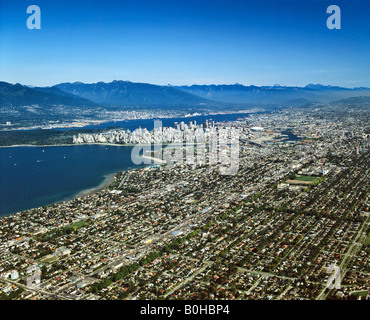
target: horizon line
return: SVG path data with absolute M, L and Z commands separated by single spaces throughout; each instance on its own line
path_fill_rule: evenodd
M 362 89 L 360 88 L 370 89 L 370 86 L 349 87 L 338 85 L 327 84 L 317 83 L 309 83 L 303 86 L 297 85 L 286 85 L 278 84 L 270 85 L 266 84 L 262 85 L 249 84 L 245 84 L 237 82 L 233 83 L 206 83 L 198 84 L 196 83 L 183 85 L 162 84 L 158 84 L 147 82 L 137 81 L 137 82 L 129 80 L 119 80 L 115 79 L 110 81 L 103 81 L 89 82 L 75 81 L 71 82 L 69 81 L 65 82 L 61 82 L 51 85 L 42 85 L 44 86 L 29 84 L 23 84 L 19 82 L 14 83 L 3 80 L 0 80 L 0 82 L 4 82 L 8 83 L 12 85 L 20 84 L 20 85 L 32 88 L 43 87 L 51 88 L 61 84 L 74 84 L 78 83 L 85 84 L 96 84 L 100 83 L 109 84 L 115 82 L 125 82 L 137 84 L 147 84 L 156 86 L 169 87 L 180 87 L 203 86 L 231 86 L 238 85 L 246 87 L 252 87 L 250 86 L 259 87 L 276 87 L 299 88 L 305 88 L 311 85 L 313 86 L 334 87 L 346 89 Z

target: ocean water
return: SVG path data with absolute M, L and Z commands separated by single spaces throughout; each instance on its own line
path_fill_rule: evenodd
M 117 172 L 139 167 L 131 162 L 131 153 L 132 147 L 126 146 L 92 145 L 77 145 L 75 146 L 26 147 L 0 147 L 0 216 L 5 216 L 9 214 L 74 198 L 86 190 L 96 188 L 107 180 L 108 176 Z M 197 121 L 197 124 L 202 124 L 206 119 L 216 121 L 231 121 L 250 116 L 246 114 L 234 114 L 161 119 L 163 126 L 173 126 L 174 122 L 183 122 Z M 92 128 L 106 128 L 112 126 L 119 126 L 125 129 L 133 130 L 140 127 L 152 130 L 155 122 L 151 119 L 100 123 L 101 124 Z
M 175 122 L 179 123 L 183 121 L 185 124 L 189 124 L 190 121 L 195 122 L 199 125 L 203 123 L 207 120 L 211 121 L 220 122 L 234 121 L 240 118 L 242 119 L 247 117 L 252 114 L 263 113 L 267 113 L 272 111 L 275 109 L 270 109 L 272 110 L 250 113 L 242 113 L 226 114 L 204 115 L 193 116 L 177 118 L 159 118 L 162 122 L 163 127 L 173 127 Z M 132 131 L 140 127 L 142 128 L 146 128 L 151 131 L 154 127 L 154 119 L 131 119 L 133 120 L 117 121 L 113 121 L 103 122 L 99 124 L 93 125 L 88 125 L 82 128 L 87 129 L 100 129 L 112 127 L 120 127 L 124 129 Z M 59 130 L 70 130 L 71 128 L 61 129 Z
M 95 188 L 104 183 L 109 176 L 117 172 L 139 167 L 131 162 L 131 153 L 132 147 L 120 146 L 92 145 L 78 145 L 74 146 L 30 147 L 14 147 L 0 148 L 0 217 L 13 213 L 73 198 L 85 190 Z

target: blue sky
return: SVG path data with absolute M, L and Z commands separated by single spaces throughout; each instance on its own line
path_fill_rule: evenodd
M 100 81 L 124 80 L 166 85 L 213 84 L 296 85 L 303 86 L 309 83 L 319 83 L 349 87 L 370 86 L 370 0 L 326 0 L 224 1 L 210 0 L 134 1 L 78 1 L 60 0 L 0 0 L 0 80 L 31 85 L 52 85 L 62 82 L 80 81 L 90 83 Z M 326 26 L 327 15 L 326 8 L 333 4 L 340 5 L 342 30 L 329 30 Z M 29 30 L 26 26 L 27 15 L 26 8 L 33 3 L 41 8 L 41 30 Z

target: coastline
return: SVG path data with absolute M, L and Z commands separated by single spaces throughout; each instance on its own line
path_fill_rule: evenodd
M 118 172 L 121 172 L 119 171 L 117 172 L 105 175 L 103 181 L 98 186 L 94 187 L 84 190 L 81 191 L 74 196 L 70 200 L 75 199 L 89 195 L 97 193 L 105 189 L 115 181 L 115 177 Z M 68 201 L 69 200 L 64 200 L 64 201 Z
M 44 145 L 31 145 L 27 144 L 21 145 L 1 146 L 0 147 L 1 148 L 23 147 L 45 147 L 43 148 L 50 147 L 55 147 L 70 146 L 74 146 L 93 145 L 112 146 L 132 147 L 133 147 L 139 144 L 121 144 L 115 143 L 117 144 L 102 142 L 97 142 L 93 143 L 64 144 Z M 161 143 L 163 144 L 157 143 L 153 143 L 155 144 L 140 144 L 140 146 L 147 146 L 168 145 L 172 143 Z
M 93 145 L 101 145 L 118 146 L 122 146 L 131 147 L 136 145 L 134 144 L 124 144 L 126 145 L 120 144 L 102 143 L 83 143 L 79 144 L 64 144 L 46 145 L 28 145 L 30 144 L 20 145 L 2 146 L 0 146 L 0 148 L 4 148 L 21 147 L 53 147 L 72 146 Z
M 131 168 L 124 170 L 118 170 L 114 172 L 107 174 L 103 175 L 103 181 L 99 185 L 83 190 L 76 192 L 74 195 L 68 196 L 57 201 L 53 201 L 44 205 L 47 206 L 57 203 L 68 201 L 79 198 L 89 195 L 97 193 L 105 189 L 113 182 L 115 177 L 117 173 L 121 171 L 132 170 Z M 60 147 L 69 147 L 87 145 L 99 145 L 103 146 L 126 147 L 133 147 L 138 144 L 121 144 L 102 142 L 95 142 L 93 143 L 89 143 L 77 144 L 71 143 L 43 145 L 27 144 L 23 144 L 4 146 L 0 146 L 0 148 L 25 148 L 30 147 L 37 148 Z M 149 165 L 157 164 L 163 165 L 167 162 L 162 159 L 158 159 L 148 155 L 143 155 L 142 158 L 151 160 L 152 164 Z M 26 212 L 39 207 L 40 206 L 35 206 L 27 209 L 14 212 L 3 215 L 0 216 L 0 218 L 10 216 L 22 212 Z M 164 147 L 172 143 L 163 143 L 161 144 L 139 144 L 142 146 L 155 146 L 160 145 Z M 142 166 L 144 167 L 148 166 L 149 164 Z M 239 113 L 247 113 L 245 111 Z M 238 114 L 239 112 L 233 113 Z M 249 113 L 254 113 L 254 111 Z
M 269 112 L 265 109 L 261 108 L 253 108 L 255 109 L 241 110 L 230 112 L 217 112 L 205 114 L 189 115 L 185 115 L 182 117 L 161 117 L 158 119 L 185 119 L 195 117 L 205 117 L 221 115 L 222 116 L 226 115 L 230 115 L 251 114 Z M 65 146 L 69 146 L 82 145 L 80 144 L 67 143 L 63 144 L 39 145 L 30 144 L 10 145 L 0 146 L 0 148 L 23 147 L 44 147 Z M 136 120 L 154 120 L 158 118 L 145 118 L 143 119 L 127 119 L 119 120 L 121 119 L 103 120 L 94 120 L 95 122 L 102 123 L 108 123 L 113 121 L 116 122 Z M 93 144 L 116 146 L 133 146 L 136 144 L 123 144 L 125 145 L 120 144 L 102 143 L 82 143 L 88 145 L 95 145 Z M 73 128 L 75 127 L 59 127 L 57 128 L 50 128 L 50 130 L 57 129 L 62 129 Z M 30 131 L 36 130 L 41 128 L 34 128 L 30 129 L 25 128 L 20 130 Z M 0 130 L 0 134 L 3 131 L 13 131 L 21 129 L 11 129 L 9 130 Z M 85 126 L 81 127 L 77 127 L 76 129 L 84 129 Z
M 97 186 L 82 190 L 68 197 L 66 197 L 57 201 L 53 201 L 40 206 L 31 207 L 27 209 L 14 212 L 2 215 L 0 215 L 0 219 L 12 216 L 21 213 L 29 212 L 34 209 L 39 208 L 43 206 L 48 206 L 65 202 L 91 195 L 98 193 L 104 190 L 110 186 L 115 180 L 115 176 L 120 172 L 134 170 L 139 169 L 143 169 L 148 166 L 151 166 L 148 164 L 136 168 L 130 167 L 126 169 L 116 171 L 103 175 L 103 181 Z M 158 164 L 162 165 L 166 163 L 165 161 L 160 159 L 154 158 L 150 156 L 141 156 L 144 158 L 149 159 L 155 163 L 153 164 Z
M 142 167 L 146 167 L 146 165 L 141 166 L 129 165 L 121 168 L 116 168 L 111 171 L 104 173 L 100 176 L 100 180 L 97 185 L 93 185 L 85 189 L 76 190 L 68 195 L 58 195 L 52 200 L 44 199 L 46 200 L 42 205 L 38 204 L 32 205 L 30 202 L 30 206 L 23 209 L 23 208 L 6 209 L 2 212 L 0 212 L 0 219 L 24 212 L 29 212 L 33 209 L 35 209 L 43 206 L 47 206 L 73 200 L 74 199 L 85 197 L 85 196 L 97 193 L 107 188 L 115 181 L 115 177 L 117 173 L 125 171 L 134 170 Z M 36 146 L 32 145 L 29 147 L 38 147 L 45 148 L 49 146 Z M 120 145 L 112 144 L 114 146 L 124 146 Z M 12 146 L 15 148 L 23 146 Z M 59 147 L 62 145 L 53 145 Z M 130 149 L 128 149 L 129 154 Z
M 97 193 L 104 190 L 105 189 L 114 182 L 116 174 L 121 171 L 116 172 L 104 175 L 104 179 L 103 180 L 98 186 L 83 190 L 80 191 L 69 197 L 67 197 L 58 201 L 53 201 L 42 206 L 38 206 L 32 207 L 28 209 L 22 210 L 7 214 L 3 215 L 0 215 L 0 220 L 3 218 L 9 217 L 16 214 L 28 212 L 34 209 L 36 209 L 44 206 L 48 206 L 65 202 L 80 198 Z M 133 169 L 129 169 L 127 170 L 131 170 Z M 126 170 L 121 170 L 124 171 Z
M 106 123 L 114 122 L 125 122 L 141 120 L 167 119 L 185 119 L 195 117 L 202 117 L 222 115 L 230 115 L 249 114 L 265 112 L 267 111 L 266 108 L 258 107 L 253 107 L 255 108 L 244 110 L 240 110 L 225 112 L 217 111 L 206 113 L 200 113 L 188 114 L 173 116 L 164 116 L 164 115 L 157 117 L 152 116 L 147 118 L 122 118 L 114 119 L 92 120 L 82 120 L 84 125 L 77 125 L 82 123 L 78 121 L 75 126 L 67 123 L 63 126 L 49 127 L 46 128 L 41 125 L 36 126 L 32 127 L 26 127 L 6 129 L 0 129 L 0 132 L 5 131 L 15 131 L 22 130 L 20 131 L 37 130 L 47 130 L 70 129 L 83 129 L 89 126 L 98 124 L 98 125 Z
M 132 147 L 139 145 L 142 146 L 156 146 L 160 145 L 165 146 L 170 145 L 174 145 L 177 143 L 162 143 L 142 144 L 117 144 L 109 143 L 101 142 L 103 143 L 96 142 L 94 143 L 88 143 L 68 144 L 47 145 L 18 145 L 4 146 L 0 146 L 0 148 L 25 147 L 44 147 L 44 148 L 48 147 L 52 147 L 73 146 L 94 145 L 111 146 Z M 179 146 L 182 143 L 178 143 Z

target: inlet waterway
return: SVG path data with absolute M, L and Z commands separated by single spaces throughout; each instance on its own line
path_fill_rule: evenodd
M 131 160 L 131 153 L 132 147 L 128 146 L 100 145 L 73 145 L 69 146 L 52 146 L 48 147 L 42 146 L 28 146 L 0 147 L 0 216 L 6 216 L 10 214 L 71 199 L 88 191 L 96 190 L 111 180 L 116 172 L 138 168 Z M 175 123 L 195 121 L 199 124 L 203 123 L 206 119 L 216 121 L 234 121 L 240 118 L 248 117 L 249 114 L 229 114 L 225 115 L 198 116 L 183 118 L 162 119 L 164 126 L 171 126 Z M 134 120 L 102 123 L 94 128 L 106 128 L 116 126 L 132 130 L 139 127 L 152 130 L 154 121 L 150 119 L 145 120 Z

